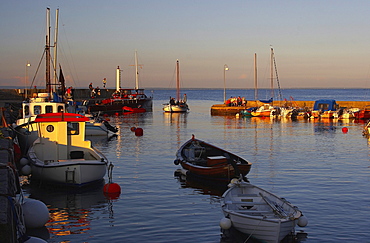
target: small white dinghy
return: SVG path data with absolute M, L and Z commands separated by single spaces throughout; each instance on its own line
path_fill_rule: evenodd
M 237 179 L 233 179 L 229 186 L 230 187 L 222 196 L 221 201 L 221 205 L 225 218 L 221 219 L 220 224 L 221 228 L 226 229 L 230 228 L 232 226 L 239 231 L 264 242 L 273 243 L 277 243 L 279 242 L 290 233 L 294 231 L 297 224 L 301 227 L 307 226 L 307 220 L 300 210 L 284 199 L 277 196 L 263 189 L 249 183 Z
M 39 180 L 45 182 L 71 186 L 84 186 L 96 181 L 102 180 L 106 173 L 108 161 L 103 155 L 91 146 L 91 142 L 85 139 L 85 125 L 88 118 L 82 115 L 71 113 L 47 113 L 38 115 L 34 122 L 37 124 L 39 137 L 36 139 L 28 151 L 28 156 L 31 167 L 32 179 Z

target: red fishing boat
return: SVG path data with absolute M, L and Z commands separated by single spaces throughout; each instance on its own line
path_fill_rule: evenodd
M 111 98 L 104 99 L 99 103 L 95 102 L 88 105 L 89 112 L 98 113 L 96 112 L 105 113 L 111 113 L 124 112 L 124 107 L 128 107 L 135 110 L 135 112 L 152 112 L 152 97 L 148 97 L 144 92 L 144 89 L 139 89 L 139 77 L 137 56 L 137 52 L 135 50 L 135 72 L 136 70 L 135 80 L 136 80 L 134 89 L 126 88 L 121 88 L 121 71 L 118 65 L 116 72 L 116 90 L 113 94 Z
M 361 108 L 359 112 L 355 114 L 355 118 L 358 119 L 370 119 L 370 108 L 369 106 L 365 106 L 362 110 Z

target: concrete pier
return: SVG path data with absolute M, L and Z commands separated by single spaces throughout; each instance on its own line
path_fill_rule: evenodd
M 246 106 L 228 106 L 224 104 L 216 104 L 211 107 L 211 115 L 222 115 L 220 116 L 229 115 L 234 115 L 240 112 L 245 109 L 252 107 L 259 107 L 264 104 L 265 103 L 263 103 L 259 101 L 249 101 L 248 99 Z M 307 108 L 312 109 L 314 105 L 315 101 L 274 101 L 271 105 L 283 107 L 283 106 L 292 107 Z M 366 107 L 370 107 L 370 101 L 336 101 L 336 102 L 340 107 L 353 108 L 358 108 L 362 109 Z

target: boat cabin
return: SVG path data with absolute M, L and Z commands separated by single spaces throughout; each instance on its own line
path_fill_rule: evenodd
M 49 94 L 47 93 L 39 93 L 37 94 L 35 93 L 34 97 L 29 99 L 29 101 L 25 102 L 22 103 L 22 119 L 18 119 L 17 121 L 17 125 L 21 125 L 34 120 L 38 114 L 52 113 L 65 112 L 66 110 L 65 104 L 60 102 L 55 102 L 49 101 Z
M 313 109 L 315 111 L 336 111 L 339 107 L 335 100 L 331 99 L 323 99 L 315 101 L 315 103 Z
M 57 161 L 71 159 L 95 159 L 93 158 L 88 158 L 86 154 L 91 149 L 91 143 L 89 140 L 85 140 L 85 122 L 90 119 L 80 114 L 70 113 L 48 113 L 36 116 L 35 123 L 38 124 L 38 135 L 39 137 L 34 144 L 38 143 L 44 145 L 34 148 L 43 149 L 43 151 L 34 151 L 43 157 L 42 161 Z

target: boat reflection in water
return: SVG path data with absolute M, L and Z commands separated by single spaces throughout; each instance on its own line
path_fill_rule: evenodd
M 191 188 L 196 190 L 193 190 L 199 194 L 215 196 L 219 203 L 219 200 L 222 195 L 227 189 L 227 184 L 229 184 L 222 181 L 208 180 L 193 176 L 189 175 L 185 176 L 181 171 L 181 169 L 179 169 L 174 172 L 174 174 L 180 184 L 182 188 Z
M 75 234 L 85 234 L 90 230 L 91 224 L 95 217 L 99 217 L 99 215 L 93 215 L 98 211 L 103 211 L 100 209 L 108 206 L 110 214 L 113 214 L 111 204 L 109 200 L 105 198 L 103 192 L 104 180 L 101 183 L 81 189 L 77 188 L 69 188 L 41 187 L 35 184 L 31 184 L 25 188 L 25 193 L 29 194 L 29 198 L 40 200 L 46 204 L 49 210 L 50 218 L 49 222 L 45 225 L 50 234 L 50 238 L 55 238 L 59 236 Z M 41 238 L 45 238 L 44 234 Z

